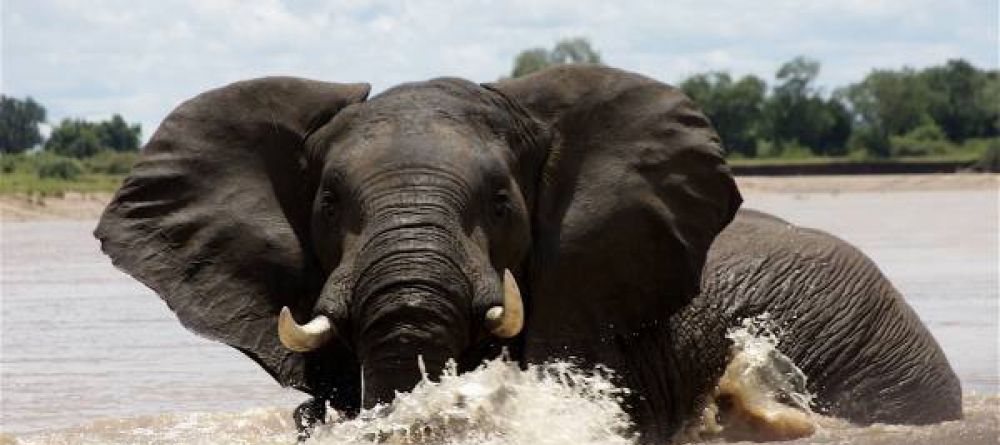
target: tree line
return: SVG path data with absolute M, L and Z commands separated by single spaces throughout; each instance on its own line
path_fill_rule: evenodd
M 140 125 L 127 123 L 123 117 L 117 114 L 106 120 L 94 122 L 81 119 L 64 119 L 52 128 L 47 138 L 43 136 L 40 126 L 46 122 L 46 109 L 31 97 L 21 99 L 0 95 L 0 171 L 5 179 L 0 184 L 0 192 L 39 193 L 59 192 L 69 184 L 75 184 L 69 189 L 86 189 L 105 190 L 116 186 L 118 182 L 112 179 L 128 173 L 138 154 L 141 131 Z
M 815 60 L 800 55 L 778 67 L 772 84 L 753 74 L 736 78 L 723 70 L 696 74 L 681 81 L 678 86 L 703 109 L 718 132 L 731 156 L 743 157 L 852 156 L 880 158 L 946 155 L 968 143 L 979 143 L 976 147 L 985 146 L 984 138 L 995 145 L 1000 133 L 1000 71 L 979 69 L 962 59 L 949 60 L 945 64 L 918 70 L 910 68 L 873 70 L 861 81 L 826 92 L 815 84 L 822 64 Z M 511 76 L 518 77 L 552 65 L 564 63 L 601 63 L 600 56 L 583 37 L 559 41 L 552 50 L 534 47 L 516 55 Z
M 0 154 L 16 154 L 25 152 L 41 144 L 44 151 L 56 154 L 80 159 L 94 156 L 103 151 L 120 152 L 135 152 L 139 150 L 141 130 L 140 124 L 128 124 L 120 114 L 113 115 L 110 119 L 97 122 L 92 122 L 80 119 L 63 119 L 58 125 L 54 126 L 48 138 L 43 138 L 39 125 L 45 123 L 47 114 L 45 108 L 30 97 L 21 99 L 0 95 Z
M 815 83 L 821 67 L 818 61 L 799 56 L 781 65 L 775 72 L 772 84 L 753 74 L 737 78 L 724 71 L 695 74 L 680 82 L 679 87 L 700 106 L 715 126 L 731 156 L 746 157 L 842 156 L 851 155 L 876 158 L 942 155 L 969 141 L 994 140 L 1000 136 L 1000 71 L 979 69 L 962 59 L 949 60 L 944 64 L 923 69 L 875 69 L 858 82 L 826 92 Z M 66 118 L 53 127 L 48 139 L 43 138 L 38 125 L 46 122 L 46 109 L 30 97 L 19 99 L 0 95 L 0 154 L 22 153 L 41 144 L 44 151 L 78 159 L 90 157 L 102 152 L 137 152 L 140 144 L 140 125 L 127 123 L 118 113 L 107 120 L 96 122 Z M 570 63 L 602 63 L 602 58 L 587 39 L 578 37 L 558 41 L 552 48 L 529 48 L 517 54 L 510 77 L 519 77 L 552 65 Z

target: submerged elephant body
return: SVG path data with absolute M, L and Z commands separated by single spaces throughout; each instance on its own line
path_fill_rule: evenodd
M 267 78 L 241 82 L 203 94 L 182 104 L 164 120 L 102 218 L 95 234 L 114 263 L 156 291 L 189 330 L 240 349 L 282 384 L 302 390 L 348 414 L 387 400 L 418 382 L 417 356 L 422 356 L 432 378 L 454 357 L 465 371 L 509 348 L 513 358 L 527 363 L 572 357 L 586 365 L 602 364 L 615 370 L 633 394 L 625 401 L 645 442 L 671 438 L 706 389 L 700 384 L 712 375 L 688 359 L 706 353 L 697 333 L 723 331 L 726 323 L 690 315 L 702 297 L 717 291 L 702 272 L 712 241 L 732 219 L 741 201 L 718 139 L 707 119 L 678 90 L 639 75 L 599 66 L 566 66 L 484 86 L 454 78 L 400 85 L 369 99 L 366 84 L 338 84 L 291 78 Z M 296 415 L 314 418 L 324 403 L 304 404 Z
M 937 342 L 889 281 L 865 255 L 846 242 L 821 231 L 798 227 L 768 214 L 745 209 L 738 212 L 733 222 L 720 234 L 710 250 L 702 278 L 702 293 L 670 320 L 675 343 L 672 347 L 684 360 L 701 366 L 678 368 L 687 374 L 682 378 L 695 386 L 685 418 L 691 419 L 709 396 L 731 356 L 731 342 L 725 335 L 746 320 L 766 314 L 769 323 L 780 331 L 778 347 L 807 377 L 806 391 L 814 395 L 813 411 L 847 419 L 855 423 L 926 424 L 962 418 L 960 383 Z

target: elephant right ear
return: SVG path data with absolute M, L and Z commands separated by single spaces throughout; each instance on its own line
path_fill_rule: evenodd
M 177 107 L 162 123 L 144 149 L 136 165 L 103 214 L 95 233 L 113 263 L 158 293 L 187 328 L 203 336 L 228 344 L 252 357 L 282 384 L 313 392 L 306 355 L 291 352 L 281 345 L 276 332 L 279 309 L 287 304 L 301 319 L 309 316 L 323 278 L 310 247 L 309 220 L 317 178 L 311 178 L 305 147 L 306 138 L 348 105 L 364 101 L 370 88 L 367 84 L 337 84 L 295 78 L 275 77 L 239 82 L 201 94 Z
M 534 197 L 533 244 L 527 278 L 529 292 L 525 341 L 528 359 L 594 349 L 594 340 L 615 334 L 628 335 L 667 319 L 697 294 L 707 251 L 715 236 L 730 222 L 742 200 L 724 159 L 721 142 L 707 119 L 681 91 L 647 77 L 599 65 L 565 65 L 487 86 L 520 105 L 549 129 L 552 137 L 544 164 L 536 169 L 539 178 Z

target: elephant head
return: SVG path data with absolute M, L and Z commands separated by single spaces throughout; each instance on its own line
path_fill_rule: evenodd
M 740 200 L 711 125 L 679 91 L 648 78 L 601 66 L 566 66 L 486 86 L 450 78 L 400 85 L 368 100 L 368 85 L 327 83 L 293 78 L 266 78 L 240 82 L 199 95 L 176 108 L 157 129 L 131 173 L 106 210 L 95 233 L 114 263 L 156 291 L 189 329 L 242 350 L 281 383 L 330 400 L 337 408 L 350 410 L 391 399 L 395 390 L 407 390 L 419 380 L 418 355 L 434 377 L 451 357 L 467 368 L 507 344 L 518 359 L 541 360 L 560 353 L 602 359 L 589 352 L 602 332 L 627 331 L 667 317 L 695 296 L 709 243 L 732 218 Z

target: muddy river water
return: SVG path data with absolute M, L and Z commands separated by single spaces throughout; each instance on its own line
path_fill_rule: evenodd
M 90 235 L 94 221 L 3 222 L 0 339 L 0 443 L 291 443 L 295 431 L 287 415 L 304 397 L 294 391 L 281 389 L 259 368 L 235 350 L 202 339 L 184 330 L 158 298 L 138 283 L 113 268 Z M 1000 418 L 998 255 L 998 195 L 996 190 L 818 193 L 747 193 L 745 206 L 774 213 L 794 223 L 824 229 L 862 247 L 888 275 L 936 336 L 962 381 L 965 395 L 965 420 L 925 427 L 877 425 L 860 429 L 832 419 L 817 419 L 818 433 L 795 443 L 919 443 L 938 444 L 997 443 Z M 615 402 L 615 390 L 606 380 L 559 367 L 522 371 L 497 361 L 477 372 L 422 386 L 403 399 L 390 418 L 361 419 L 321 430 L 318 443 L 369 443 L 385 431 L 408 431 L 416 424 L 429 436 L 388 436 L 389 442 L 431 438 L 434 443 L 467 444 L 628 444 L 632 440 L 622 433 L 627 422 Z M 456 395 L 481 402 L 456 413 L 452 402 Z M 497 393 L 510 395 L 497 403 Z

